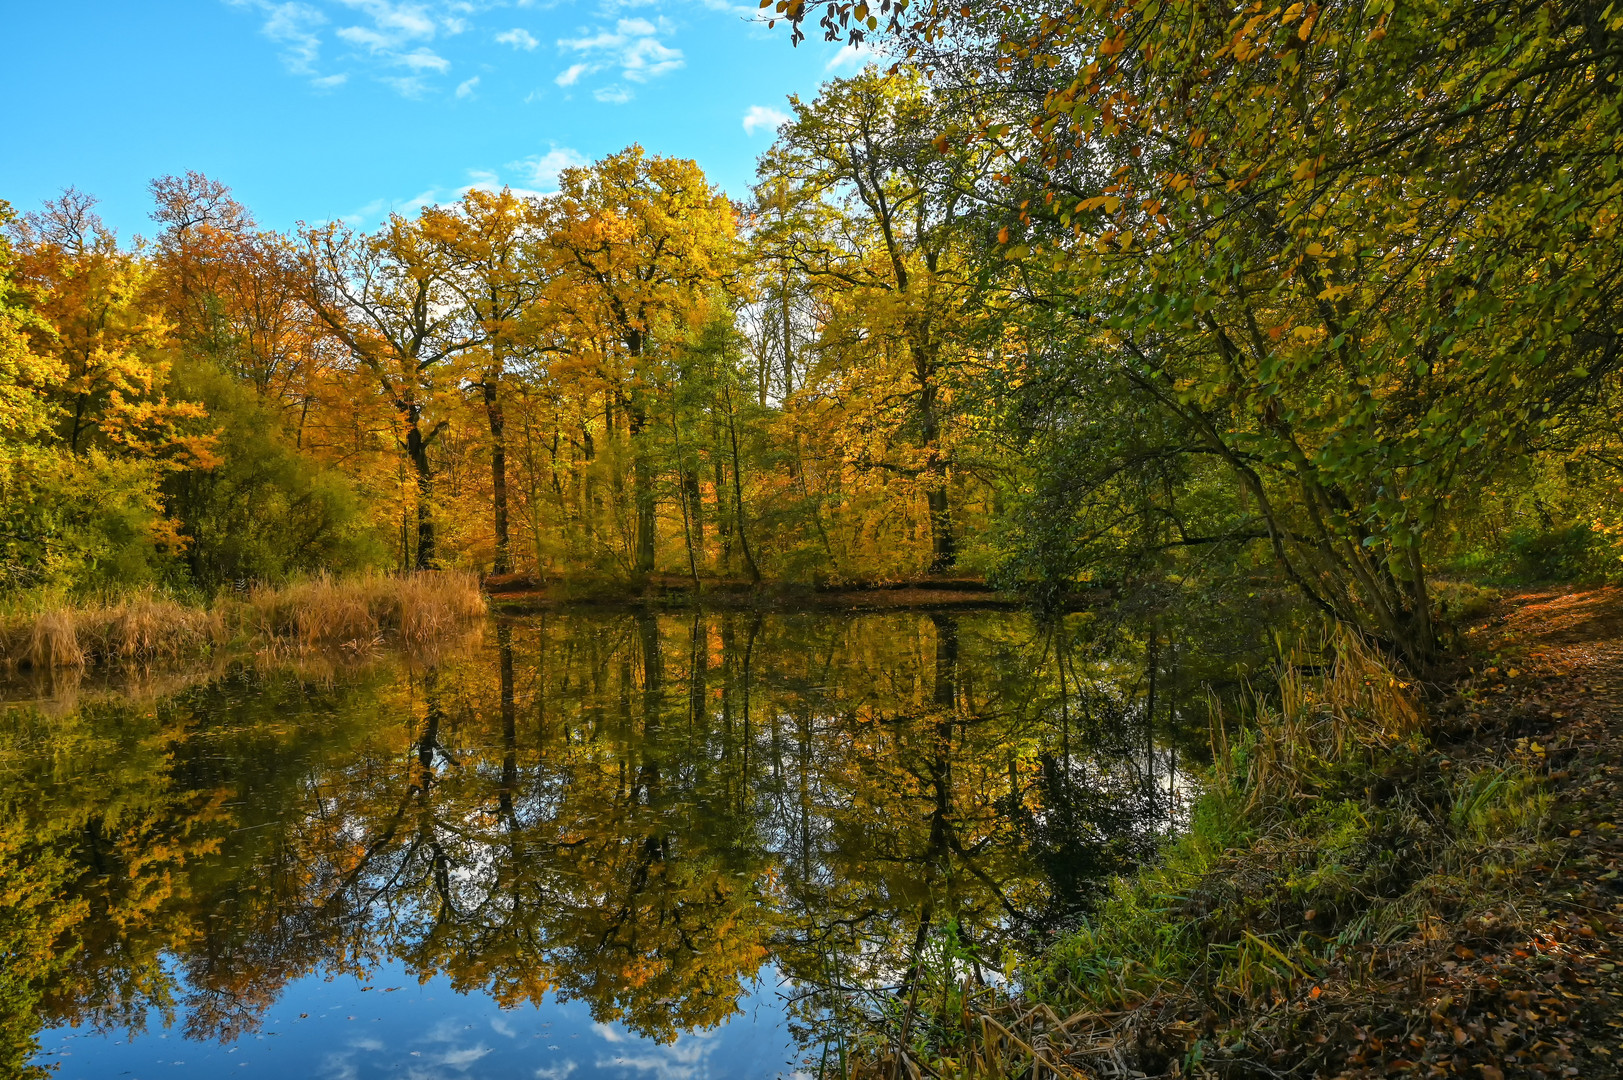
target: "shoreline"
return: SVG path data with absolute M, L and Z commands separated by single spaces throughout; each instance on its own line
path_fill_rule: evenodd
M 1372 1078 L 1393 1075 L 1594 1078 L 1623 1075 L 1623 878 L 1623 587 L 1525 590 L 1470 627 L 1454 670 L 1427 698 L 1343 644 L 1349 667 L 1311 683 L 1282 673 L 1279 700 L 1242 725 L 1213 726 L 1214 759 L 1188 827 L 1157 859 L 1124 878 L 1078 925 L 1018 964 L 1014 989 L 984 984 L 930 988 L 899 1032 L 883 1028 L 855 1057 L 853 1078 L 931 1075 L 1208 1077 L 1273 1076 Z
M 701 582 L 697 589 L 689 578 L 651 577 L 643 583 L 585 584 L 508 575 L 486 578 L 482 584 L 494 614 L 511 615 L 553 611 L 681 611 L 738 610 L 783 613 L 856 613 L 894 611 L 969 610 L 1006 611 L 1030 610 L 1033 604 L 1021 594 L 997 590 L 978 577 L 926 578 L 820 586 L 726 580 Z M 1090 609 L 1115 597 L 1113 589 L 1103 588 L 1067 595 L 1057 607 L 1066 612 Z

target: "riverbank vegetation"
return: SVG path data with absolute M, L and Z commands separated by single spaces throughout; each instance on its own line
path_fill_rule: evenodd
M 151 591 L 126 594 L 113 601 L 47 604 L 37 610 L 0 615 L 0 666 L 41 672 L 108 664 L 147 664 L 213 654 L 266 650 L 367 649 L 390 642 L 419 650 L 456 635 L 488 610 L 477 578 L 469 573 L 444 571 L 400 576 L 360 575 L 338 580 L 323 575 L 281 587 L 257 587 L 239 596 L 223 594 L 208 605 L 184 602 Z
M 1028 960 L 1010 961 L 1011 983 L 988 983 L 947 934 L 932 942 L 911 993 L 852 1025 L 865 1033 L 844 1069 L 851 1076 L 1379 1076 L 1424 1070 L 1433 1075 L 1615 1076 L 1618 955 L 1623 936 L 1614 882 L 1623 852 L 1615 835 L 1623 788 L 1614 663 L 1623 626 L 1614 592 L 1529 595 L 1479 628 L 1475 646 L 1506 665 L 1458 672 L 1447 696 L 1428 710 L 1408 683 L 1351 637 L 1338 640 L 1329 665 L 1283 666 L 1278 699 L 1257 705 L 1255 723 L 1239 729 L 1214 716 L 1212 761 L 1180 835 L 1169 839 L 1159 859 L 1124 877 L 1091 913 Z

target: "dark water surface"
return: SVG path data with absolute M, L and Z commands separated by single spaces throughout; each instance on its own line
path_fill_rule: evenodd
M 1040 940 L 1082 907 L 1099 882 L 1145 853 L 1174 818 L 1176 755 L 1166 737 L 1184 706 L 1176 647 L 1116 630 L 1105 639 L 1085 615 L 1054 625 L 1020 614 L 726 615 L 550 615 L 490 624 L 480 639 L 429 664 L 385 657 L 329 669 L 308 663 L 133 683 L 115 690 L 53 684 L 0 713 L 0 1075 L 46 1066 L 64 1077 L 761 1077 L 829 1074 L 862 1020 L 932 969 L 994 979 L 1010 951 Z

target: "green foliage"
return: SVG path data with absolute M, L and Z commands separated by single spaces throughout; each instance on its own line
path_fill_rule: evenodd
M 321 570 L 337 572 L 379 565 L 385 556 L 382 541 L 370 532 L 365 508 L 351 480 L 336 469 L 298 451 L 284 430 L 284 417 L 251 388 L 202 360 L 176 367 L 175 391 L 204 404 L 221 461 L 212 470 L 189 471 L 170 477 L 164 488 L 170 512 L 179 520 L 189 582 L 208 590 L 239 580 L 275 582 Z
M 163 572 L 167 523 L 161 504 L 158 480 L 145 463 L 117 458 L 96 448 L 74 457 L 44 447 L 25 447 L 0 464 L 0 504 L 5 514 L 4 534 L 0 538 L 0 578 L 13 590 L 41 589 L 53 592 L 88 592 L 114 585 L 138 585 L 152 580 Z
M 1070 382 L 1049 423 L 1057 437 L 1088 438 L 1087 413 L 1124 395 L 1144 408 L 1142 423 L 1176 429 L 1167 451 L 1207 457 L 1228 473 L 1228 503 L 1254 517 L 1278 569 L 1315 607 L 1386 642 L 1419 668 L 1433 661 L 1439 641 L 1427 580 L 1438 537 L 1529 450 L 1556 449 L 1577 416 L 1604 414 L 1618 362 L 1623 298 L 1623 115 L 1615 85 L 1623 70 L 1615 43 L 1623 21 L 1613 7 L 1585 0 L 1507 8 L 1493 2 L 1275 6 L 1156 0 L 1111 4 L 1059 0 L 1034 6 L 886 6 L 889 28 L 948 91 L 974 92 L 976 103 L 940 136 L 938 147 L 994 146 L 1002 167 L 982 198 L 1002 209 L 1004 256 L 1020 273 L 1007 305 L 1011 327 L 1036 326 L 1022 381 Z M 1086 470 L 1074 478 L 1101 506 L 1069 533 L 1119 529 L 1128 543 L 1153 549 L 1159 538 L 1133 535 L 1143 497 L 1115 490 L 1117 474 Z M 833 0 L 785 9 L 795 26 L 818 13 L 829 35 L 857 39 L 878 24 L 863 5 Z M 1184 494 L 1172 483 L 1157 494 L 1163 507 Z M 1135 464 L 1130 449 L 1113 454 L 1124 469 Z

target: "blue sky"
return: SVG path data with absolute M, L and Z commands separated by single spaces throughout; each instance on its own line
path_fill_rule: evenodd
M 730 195 L 743 197 L 792 91 L 810 95 L 824 78 L 856 71 L 862 58 L 815 39 L 791 48 L 786 29 L 757 24 L 754 7 L 726 0 L 9 0 L 1 17 L 0 83 L 10 107 L 0 159 L 0 196 L 25 211 L 71 184 L 100 198 L 102 216 L 124 236 L 152 232 L 146 186 L 152 177 L 196 169 L 228 184 L 266 227 L 339 218 L 372 228 L 388 211 L 451 199 L 474 183 L 547 191 L 559 165 L 588 161 L 636 142 L 659 154 L 694 158 Z

